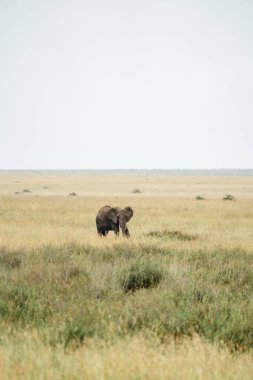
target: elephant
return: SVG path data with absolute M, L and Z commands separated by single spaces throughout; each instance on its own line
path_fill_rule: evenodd
M 130 236 L 129 231 L 126 225 L 127 222 L 131 219 L 133 215 L 133 211 L 131 207 L 126 207 L 122 209 L 118 207 L 104 206 L 98 212 L 96 217 L 96 221 L 97 231 L 100 236 L 106 236 L 110 230 L 114 231 L 115 235 L 119 235 L 119 230 L 121 227 L 122 235 L 128 237 Z

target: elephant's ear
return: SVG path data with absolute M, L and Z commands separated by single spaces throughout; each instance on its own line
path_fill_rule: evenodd
M 133 215 L 133 211 L 131 207 L 127 207 L 125 208 L 124 209 L 126 217 L 127 221 L 127 222 L 131 219 Z
M 107 213 L 108 220 L 109 218 L 113 223 L 117 224 L 118 222 L 118 212 L 119 212 L 118 208 L 114 207 L 115 208 L 111 208 Z

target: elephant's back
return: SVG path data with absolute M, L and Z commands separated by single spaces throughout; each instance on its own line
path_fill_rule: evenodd
M 96 219 L 97 221 L 100 217 L 104 217 L 105 215 L 109 210 L 110 208 L 111 210 L 111 206 L 105 205 L 107 206 L 104 206 L 99 210 L 97 214 Z
M 105 205 L 107 206 L 103 206 L 100 210 L 99 208 L 98 214 L 106 212 L 110 209 L 111 209 L 111 206 Z

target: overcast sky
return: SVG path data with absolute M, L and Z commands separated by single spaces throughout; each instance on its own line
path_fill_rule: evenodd
M 253 0 L 113 0 L 0 0 L 0 169 L 29 169 L 146 168 L 253 168 Z

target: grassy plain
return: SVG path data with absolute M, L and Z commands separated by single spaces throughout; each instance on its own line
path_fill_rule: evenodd
M 253 177 L 175 177 L 119 174 L 115 175 L 71 173 L 33 173 L 7 172 L 0 175 L 0 379 L 204 379 L 252 379 L 253 372 Z M 98 209 L 105 204 L 134 208 L 134 216 L 129 224 L 131 239 L 116 238 L 110 233 L 106 239 L 98 239 L 95 227 L 95 216 Z M 235 195 L 235 201 L 222 201 L 224 194 Z M 197 194 L 207 200 L 195 200 Z M 131 193 L 137 187 L 142 193 Z M 68 196 L 73 191 L 78 196 Z

